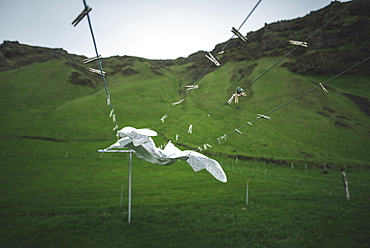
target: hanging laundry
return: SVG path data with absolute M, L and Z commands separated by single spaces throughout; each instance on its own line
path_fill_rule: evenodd
M 227 182 L 227 177 L 221 166 L 217 161 L 207 157 L 200 153 L 189 150 L 182 151 L 179 149 L 169 141 L 163 149 L 157 148 L 152 138 L 150 137 L 158 135 L 155 131 L 148 129 L 137 129 L 133 127 L 124 127 L 116 134 L 122 138 L 105 150 L 126 148 L 134 150 L 138 158 L 143 159 L 149 162 L 164 165 L 170 165 L 174 163 L 178 160 L 184 160 L 192 167 L 195 172 L 205 169 L 214 177 L 221 182 Z

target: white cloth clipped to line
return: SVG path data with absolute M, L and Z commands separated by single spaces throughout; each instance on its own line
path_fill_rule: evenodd
M 192 167 L 195 172 L 205 169 L 214 177 L 221 182 L 227 182 L 227 177 L 221 166 L 217 161 L 207 157 L 200 153 L 189 150 L 182 151 L 169 141 L 166 145 L 164 149 L 157 148 L 151 136 L 158 136 L 155 131 L 148 129 L 137 129 L 133 127 L 125 127 L 118 131 L 118 136 L 122 138 L 106 149 L 128 148 L 134 150 L 138 158 L 144 159 L 149 162 L 164 165 L 170 165 L 174 163 L 178 160 L 184 160 Z

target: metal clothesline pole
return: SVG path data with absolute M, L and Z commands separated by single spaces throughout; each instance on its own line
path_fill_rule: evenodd
M 132 150 L 129 154 L 129 159 L 128 182 L 128 223 L 132 222 L 131 221 L 131 187 L 132 171 Z
M 129 157 L 128 172 L 128 223 L 132 222 L 131 221 L 131 202 L 132 194 L 131 196 L 132 184 L 132 153 L 135 151 L 133 150 L 98 150 L 99 153 L 129 153 Z

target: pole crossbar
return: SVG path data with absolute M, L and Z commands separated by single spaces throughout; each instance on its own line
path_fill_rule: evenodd
M 133 150 L 111 150 L 101 149 L 97 151 L 100 153 L 135 153 L 135 151 Z

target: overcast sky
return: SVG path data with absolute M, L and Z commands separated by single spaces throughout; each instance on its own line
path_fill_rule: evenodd
M 88 5 L 93 9 L 90 14 L 99 52 L 103 57 L 128 55 L 154 59 L 174 59 L 180 57 L 185 57 L 200 50 L 210 51 L 219 43 L 226 41 L 232 36 L 231 27 L 238 28 L 243 21 L 259 0 L 136 0 L 132 1 L 118 0 L 86 0 Z M 92 57 L 95 53 L 86 17 L 76 28 L 70 24 L 84 8 L 83 0 L 0 0 L 0 43 L 4 40 L 18 41 L 23 44 L 55 48 L 62 48 L 70 53 Z M 331 0 L 263 0 L 240 31 L 244 34 L 262 28 L 265 23 L 271 23 L 280 20 L 286 20 L 304 16 L 312 11 L 320 9 L 330 4 Z

